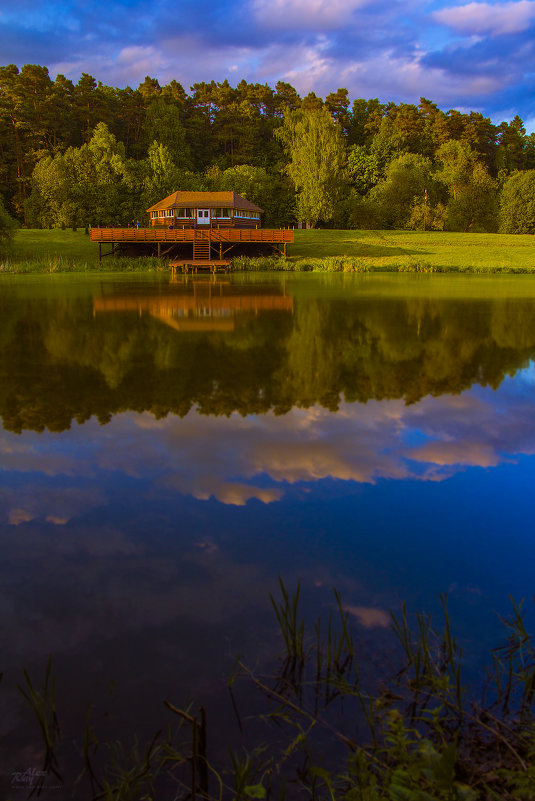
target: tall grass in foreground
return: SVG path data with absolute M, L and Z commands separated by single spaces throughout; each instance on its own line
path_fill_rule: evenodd
M 234 271 L 264 271 L 369 273 L 379 272 L 400 273 L 429 273 L 486 274 L 535 274 L 535 267 L 521 266 L 466 264 L 461 266 L 456 264 L 446 265 L 433 264 L 430 260 L 403 255 L 393 260 L 391 256 L 387 259 L 351 256 L 333 256 L 301 258 L 290 258 L 282 256 L 254 257 L 240 256 L 232 259 L 231 266 Z
M 160 271 L 168 269 L 168 263 L 156 257 L 107 257 L 100 263 L 97 259 L 90 261 L 84 261 L 54 254 L 47 254 L 39 253 L 34 256 L 8 254 L 0 257 L 0 274 L 46 274 L 59 273 L 118 272 L 139 272 Z
M 337 592 L 327 620 L 318 619 L 309 632 L 300 612 L 300 585 L 291 593 L 280 579 L 280 598 L 271 598 L 280 631 L 283 650 L 274 672 L 263 677 L 239 661 L 228 685 L 246 746 L 230 753 L 227 765 L 212 765 L 206 745 L 206 717 L 202 707 L 198 715 L 164 700 L 177 725 L 160 730 L 146 746 L 100 743 L 92 725 L 87 723 L 80 753 L 82 765 L 73 793 L 74 797 L 107 801 L 189 799 L 231 799 L 238 801 L 257 798 L 369 801 L 531 801 L 535 798 L 535 721 L 533 713 L 535 686 L 535 648 L 524 622 L 523 605 L 512 602 L 512 615 L 503 619 L 508 642 L 492 651 L 482 699 L 477 700 L 464 688 L 462 653 L 452 632 L 446 597 L 442 597 L 442 620 L 438 628 L 428 615 L 410 615 L 404 605 L 399 615 L 391 615 L 391 629 L 400 649 L 400 669 L 392 676 L 379 676 L 375 693 L 362 684 L 358 662 L 358 649 L 342 599 Z M 22 691 L 39 724 L 45 748 L 43 776 L 61 777 L 59 755 L 60 741 L 50 662 L 42 686 L 37 688 L 26 672 Z M 267 727 L 260 743 L 249 740 L 235 699 L 243 682 L 256 688 L 266 704 L 261 720 Z

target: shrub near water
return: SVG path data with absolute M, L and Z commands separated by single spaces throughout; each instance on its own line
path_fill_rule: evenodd
M 535 268 L 524 266 L 465 264 L 466 265 L 439 265 L 423 259 L 406 256 L 399 256 L 394 263 L 391 258 L 375 259 L 371 260 L 364 257 L 346 256 L 329 256 L 321 258 L 303 258 L 291 259 L 281 256 L 250 258 L 241 256 L 231 261 L 232 271 L 266 271 L 319 272 L 368 273 L 378 272 L 401 273 L 459 273 L 500 274 L 529 274 L 535 272 Z
M 248 258 L 243 256 L 232 260 L 231 264 L 234 271 L 279 271 L 302 272 L 341 272 L 348 273 L 391 272 L 421 272 L 426 273 L 451 271 L 420 260 L 406 260 L 395 265 L 386 264 L 379 266 L 367 263 L 365 259 L 351 256 L 333 256 L 322 258 L 312 258 L 290 259 L 283 257 L 270 257 Z
M 32 258 L 27 257 L 21 258 L 11 253 L 4 257 L 0 257 L 0 273 L 17 274 L 77 273 L 94 272 L 142 272 L 159 271 L 168 268 L 167 263 L 156 257 L 109 257 L 104 262 L 92 261 L 94 262 L 81 261 L 52 254 L 38 254 Z

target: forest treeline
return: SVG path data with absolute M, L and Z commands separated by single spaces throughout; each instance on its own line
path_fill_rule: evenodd
M 535 134 L 527 135 L 521 118 L 496 125 L 478 112 L 443 111 L 425 97 L 416 105 L 359 98 L 351 103 L 347 89 L 341 88 L 321 99 L 312 92 L 302 98 L 289 83 L 279 82 L 274 87 L 241 81 L 235 88 L 227 82 L 194 83 L 189 93 L 175 79 L 162 87 L 156 78 L 146 77 L 137 89 L 109 87 L 84 73 L 76 84 L 60 74 L 52 81 L 44 65 L 0 66 L 0 194 L 7 213 L 27 227 L 106 225 L 126 225 L 136 219 L 145 224 L 147 207 L 176 190 L 234 190 L 265 208 L 264 226 L 292 225 L 299 220 L 342 228 L 413 228 L 530 233 L 535 231 Z

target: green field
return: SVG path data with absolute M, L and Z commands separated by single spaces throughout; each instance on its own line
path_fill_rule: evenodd
M 48 258 L 53 259 L 62 259 L 90 264 L 98 261 L 98 246 L 91 242 L 89 236 L 84 233 L 83 228 L 77 231 L 56 229 L 48 230 L 21 229 L 16 232 L 11 254 L 15 261 L 25 260 L 29 261 L 33 259 L 41 261 Z
M 535 271 L 535 238 L 528 235 L 473 234 L 436 232 L 395 231 L 296 230 L 295 243 L 288 248 L 288 268 L 302 264 L 301 269 L 352 269 L 376 271 L 415 271 L 521 272 Z M 114 259 L 105 258 L 99 266 L 98 248 L 82 230 L 35 230 L 21 229 L 16 232 L 12 248 L 0 258 L 0 272 L 50 272 L 122 269 L 146 269 L 157 266 L 156 260 Z M 328 257 L 348 257 L 345 266 L 335 265 Z M 162 259 L 162 268 L 167 265 Z
M 323 258 L 331 256 L 347 256 L 359 259 L 376 269 L 393 269 L 414 264 L 428 264 L 437 268 L 475 271 L 500 269 L 507 270 L 535 270 L 535 237 L 528 235 L 513 235 L 402 231 L 357 231 L 311 230 L 295 232 L 295 244 L 289 248 L 289 256 L 303 258 Z

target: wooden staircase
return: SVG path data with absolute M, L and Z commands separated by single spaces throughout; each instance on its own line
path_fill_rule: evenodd
M 168 262 L 173 274 L 179 269 L 186 273 L 190 270 L 196 272 L 200 269 L 209 269 L 214 273 L 219 269 L 227 270 L 230 266 L 230 259 L 217 259 L 212 256 L 212 244 L 210 231 L 199 231 L 197 230 L 193 232 L 193 250 L 191 259 L 179 259 Z
M 210 261 L 211 251 L 211 244 L 209 232 L 195 232 L 195 237 L 193 243 L 193 261 Z

